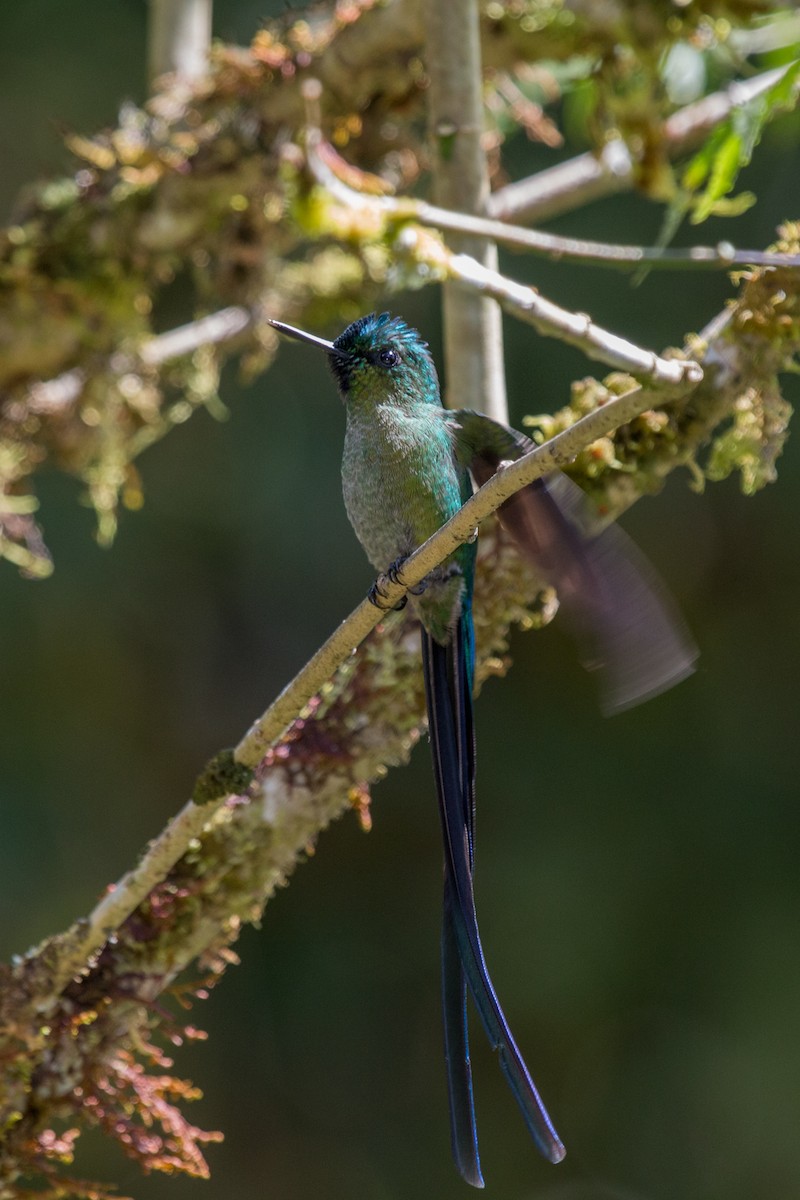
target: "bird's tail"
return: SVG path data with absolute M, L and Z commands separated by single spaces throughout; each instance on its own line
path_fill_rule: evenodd
M 475 1186 L 483 1186 L 479 1162 L 468 1048 L 465 1002 L 468 985 L 490 1043 L 498 1051 L 501 1067 L 539 1150 L 547 1159 L 558 1163 L 565 1153 L 513 1038 L 489 976 L 479 937 L 472 883 L 474 828 L 475 749 L 472 698 L 474 652 L 472 620 L 465 610 L 448 645 L 441 645 L 422 629 L 423 658 L 430 735 L 443 832 L 445 857 L 442 953 L 445 1042 L 454 1159 L 462 1176 Z

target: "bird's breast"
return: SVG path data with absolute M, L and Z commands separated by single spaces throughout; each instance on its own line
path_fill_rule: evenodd
M 343 494 L 348 517 L 372 564 L 377 570 L 384 570 L 398 557 L 409 553 L 434 532 L 461 506 L 461 492 L 458 471 L 454 458 L 451 435 L 438 409 L 433 409 L 430 416 L 415 417 L 391 408 L 375 407 L 370 414 L 348 413 L 342 468 Z

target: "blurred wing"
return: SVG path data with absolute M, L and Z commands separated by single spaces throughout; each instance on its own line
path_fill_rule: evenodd
M 556 588 L 562 608 L 577 639 L 585 667 L 599 673 L 603 708 L 608 712 L 621 711 L 671 687 L 692 672 L 698 652 L 676 608 L 652 567 L 632 542 L 617 526 L 610 526 L 595 536 L 588 532 L 588 504 L 580 489 L 558 473 L 524 487 L 500 507 L 497 518 L 545 580 Z M 454 415 L 462 436 L 461 454 L 469 457 L 469 468 L 478 487 L 488 480 L 504 459 L 516 459 L 534 446 L 527 438 L 479 414 L 459 412 Z

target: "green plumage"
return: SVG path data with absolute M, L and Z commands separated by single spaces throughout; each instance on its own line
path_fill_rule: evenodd
M 383 573 L 398 557 L 405 557 L 426 540 L 459 509 L 472 490 L 467 469 L 456 460 L 454 431 L 441 404 L 435 367 L 426 347 L 401 322 L 369 317 L 348 328 L 333 344 L 348 355 L 346 370 L 337 371 L 346 406 L 346 429 L 342 465 L 343 495 L 348 517 L 373 567 Z M 464 598 L 471 589 L 475 549 L 463 545 L 429 577 L 421 594 L 410 599 L 423 625 L 441 645 L 449 641 Z M 402 355 L 402 362 L 387 368 L 380 355 Z

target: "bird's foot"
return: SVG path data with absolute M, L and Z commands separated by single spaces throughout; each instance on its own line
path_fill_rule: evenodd
M 372 584 L 368 592 L 367 598 L 371 604 L 383 611 L 400 611 L 407 603 L 407 597 L 403 597 L 399 603 L 395 605 L 387 604 L 384 591 L 381 586 L 382 576 Z
M 385 573 L 390 582 L 402 586 L 404 581 L 401 578 L 401 573 L 408 557 L 407 555 L 400 555 L 390 564 Z
M 401 572 L 407 560 L 408 556 L 404 555 L 398 557 L 388 568 L 386 574 L 392 583 L 403 585 L 403 581 L 400 577 Z M 416 596 L 421 595 L 426 589 L 428 585 L 427 580 L 423 580 L 419 584 L 408 588 L 409 594 Z
M 368 593 L 368 599 L 375 606 L 384 611 L 400 611 L 407 605 L 407 596 L 402 597 L 400 601 L 394 605 L 387 604 L 385 594 L 382 585 L 382 580 L 387 580 L 392 584 L 402 584 L 399 574 L 406 557 L 401 555 L 387 569 L 385 573 L 373 583 Z
M 381 585 L 382 580 L 388 580 L 391 584 L 405 586 L 401 576 L 402 569 L 407 560 L 408 555 L 401 555 L 390 564 L 385 573 L 374 582 L 369 591 L 368 598 L 373 605 L 385 611 L 400 611 L 407 605 L 407 596 L 404 596 L 396 605 L 388 605 L 385 600 L 385 594 Z M 425 589 L 426 585 L 424 581 L 420 584 L 407 590 L 413 595 L 420 595 Z

